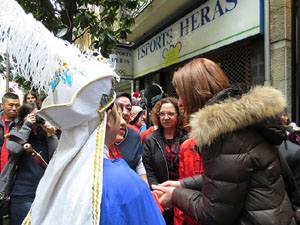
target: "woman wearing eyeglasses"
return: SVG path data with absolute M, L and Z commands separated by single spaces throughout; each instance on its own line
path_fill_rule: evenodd
M 180 144 L 184 142 L 187 138 L 182 129 L 182 117 L 178 105 L 178 100 L 174 98 L 169 97 L 159 100 L 152 109 L 151 118 L 153 123 L 159 128 L 147 136 L 144 142 L 143 161 L 147 174 L 149 185 L 162 183 L 167 180 L 177 180 L 179 177 L 179 152 Z M 173 216 L 174 218 L 173 210 L 165 210 L 164 215 L 167 224 L 173 224 Z

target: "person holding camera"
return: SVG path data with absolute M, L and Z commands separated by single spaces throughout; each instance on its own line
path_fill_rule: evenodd
M 23 149 L 23 145 L 8 139 L 7 143 L 7 147 L 9 154 L 9 160 L 5 167 L 13 166 L 17 166 L 15 177 L 10 194 L 11 199 L 9 212 L 11 221 L 11 225 L 20 225 L 30 209 L 35 196 L 36 190 L 40 180 L 43 176 L 44 170 L 40 165 L 36 163 L 31 155 Z M 48 163 L 52 156 L 58 144 L 58 140 L 55 134 L 47 129 L 47 123 L 40 116 L 36 115 L 37 109 L 37 105 L 34 103 L 25 103 L 18 111 L 18 122 L 15 127 L 8 133 L 17 137 L 27 143 L 31 144 L 32 148 L 41 155 L 44 160 Z M 4 172 L 6 171 L 4 167 Z

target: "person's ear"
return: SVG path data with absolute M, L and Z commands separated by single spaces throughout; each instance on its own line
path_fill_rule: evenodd
M 105 125 L 109 128 L 113 127 L 112 126 L 110 116 L 111 118 L 111 115 L 112 109 L 108 109 L 110 110 L 107 110 L 107 125 Z

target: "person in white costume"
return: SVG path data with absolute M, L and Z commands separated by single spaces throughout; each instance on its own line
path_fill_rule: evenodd
M 115 139 L 114 133 L 118 131 L 118 115 L 113 104 L 116 96 L 111 82 L 116 76 L 111 67 L 104 61 L 89 55 L 84 55 L 75 47 L 57 38 L 30 15 L 25 14 L 22 8 L 13 0 L 5 0 L 0 3 L 0 45 L 6 45 L 8 54 L 16 60 L 17 69 L 25 79 L 31 79 L 34 86 L 40 90 L 48 91 L 47 97 L 44 101 L 38 114 L 57 128 L 63 130 L 57 149 L 46 170 L 44 175 L 39 184 L 31 210 L 22 224 L 41 225 L 124 224 L 164 224 L 162 216 L 145 182 L 136 175 L 128 173 L 132 169 L 123 165 L 123 159 L 112 160 L 104 159 L 107 151 L 105 144 Z M 120 168 L 121 179 L 115 172 L 114 168 Z M 140 216 L 134 216 L 134 209 Z

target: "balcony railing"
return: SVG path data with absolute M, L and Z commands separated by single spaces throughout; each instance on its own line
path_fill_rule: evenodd
M 141 14 L 144 9 L 150 4 L 152 4 L 150 3 L 154 0 L 144 0 L 143 2 L 142 0 L 142 4 L 141 2 L 139 8 L 135 10 L 132 12 L 132 16 L 135 18 L 140 14 Z

